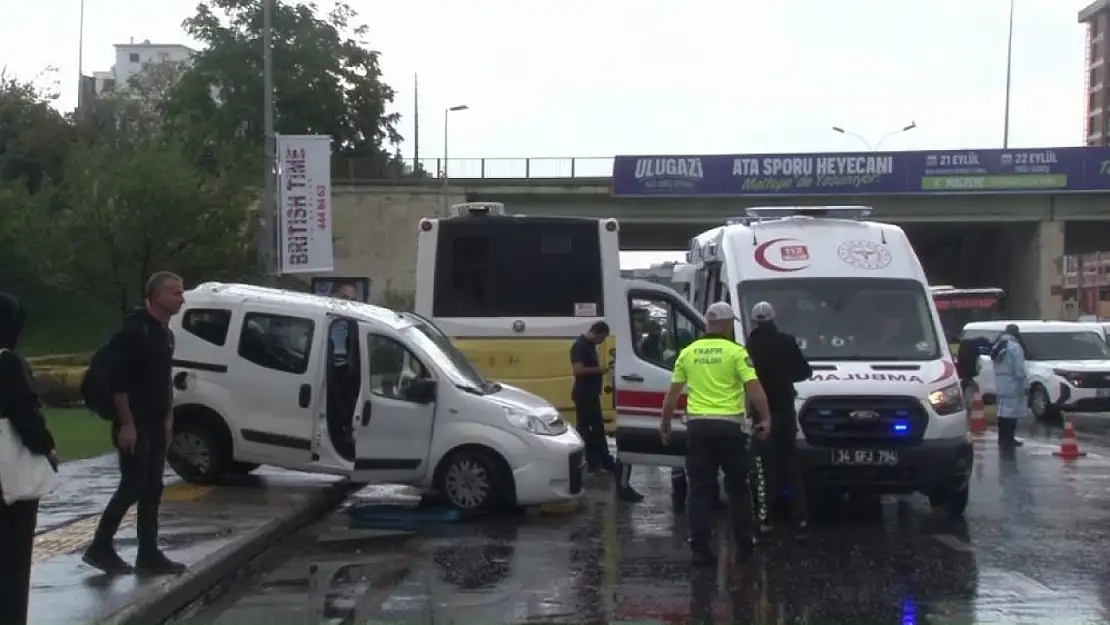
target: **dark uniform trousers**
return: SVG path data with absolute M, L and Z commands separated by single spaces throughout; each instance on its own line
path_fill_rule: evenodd
M 729 499 L 730 522 L 738 546 L 751 538 L 753 526 L 752 497 L 749 482 L 749 436 L 741 424 L 731 420 L 691 417 L 687 424 L 687 441 L 686 472 L 689 490 L 688 521 L 691 545 L 695 548 L 709 548 L 712 540 L 713 507 L 718 491 L 717 477 L 722 470 Z
M 599 467 L 612 468 L 613 460 L 609 452 L 608 441 L 605 431 L 605 426 L 600 394 L 586 393 L 574 393 L 573 398 L 576 414 L 576 428 L 583 439 L 588 463 L 591 468 Z
M 808 519 L 808 509 L 803 475 L 797 460 L 796 442 L 792 437 L 772 436 L 769 440 L 757 442 L 752 471 L 752 488 L 755 493 L 756 507 L 756 519 L 762 525 L 769 525 L 773 523 L 772 515 L 784 507 L 780 505 L 785 489 L 790 491 L 791 518 L 796 524 Z
M 159 509 L 164 485 L 163 480 L 167 451 L 164 418 L 136 424 L 137 441 L 132 455 L 117 450 L 121 478 L 117 489 L 107 505 L 94 536 L 93 545 L 110 545 L 126 513 L 133 505 L 137 505 L 136 521 L 139 554 L 157 552 Z M 118 425 L 113 425 L 112 431 L 113 441 L 118 441 Z
M 808 513 L 803 474 L 797 456 L 796 437 L 794 428 L 774 427 L 770 438 L 755 442 L 753 464 L 751 475 L 756 506 L 755 517 L 762 526 L 772 524 L 772 511 L 781 509 L 780 503 L 784 490 L 789 489 L 792 517 L 795 522 L 806 521 Z M 795 423 L 795 410 L 791 407 L 774 414 L 773 424 Z

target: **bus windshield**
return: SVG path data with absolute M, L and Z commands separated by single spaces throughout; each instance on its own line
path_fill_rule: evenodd
M 965 325 L 972 322 L 987 321 L 995 321 L 1001 319 L 1001 308 L 1004 292 L 1000 289 L 954 289 L 941 291 L 933 291 L 933 297 L 945 336 L 954 343 Z
M 918 282 L 907 279 L 873 278 L 791 278 L 742 281 L 738 286 L 744 310 L 750 311 L 757 302 L 770 301 L 776 312 L 775 321 L 780 330 L 795 336 L 808 360 L 928 361 L 940 358 L 941 350 L 924 287 Z

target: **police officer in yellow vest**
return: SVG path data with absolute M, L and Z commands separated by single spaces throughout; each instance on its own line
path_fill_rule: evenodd
M 707 308 L 707 333 L 684 348 L 676 359 L 671 386 L 665 399 L 660 430 L 664 444 L 669 444 L 672 433 L 671 422 L 684 385 L 688 391 L 686 472 L 689 483 L 688 523 L 694 564 L 711 565 L 717 561 L 712 546 L 712 508 L 717 489 L 718 472 L 724 470 L 734 539 L 737 550 L 743 555 L 754 543 L 752 500 L 748 479 L 749 461 L 749 445 L 753 421 L 745 413 L 746 405 L 750 404 L 756 412 L 755 434 L 761 438 L 768 437 L 771 426 L 768 402 L 746 350 L 733 339 L 735 314 L 730 304 L 718 301 Z

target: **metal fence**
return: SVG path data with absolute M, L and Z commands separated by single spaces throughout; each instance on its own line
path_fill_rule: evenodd
M 454 180 L 508 179 L 608 178 L 612 175 L 613 157 L 555 157 L 521 158 L 451 158 L 445 163 L 444 159 L 436 158 L 414 160 L 406 159 L 399 165 L 395 163 L 387 165 L 373 159 L 335 157 L 332 166 L 332 178 L 335 183 L 351 183 L 396 180 L 443 179 L 445 164 L 447 177 Z

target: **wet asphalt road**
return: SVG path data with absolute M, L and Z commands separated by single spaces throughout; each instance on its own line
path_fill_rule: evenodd
M 1031 441 L 1014 455 L 1001 457 L 991 437 L 978 444 L 977 465 L 966 522 L 935 521 L 922 497 L 888 498 L 880 502 L 845 503 L 832 518 L 814 526 L 811 542 L 802 548 L 783 538 L 763 547 L 749 561 L 723 561 L 714 569 L 691 568 L 683 518 L 670 513 L 668 475 L 659 469 L 636 468 L 634 485 L 648 496 L 644 504 L 615 504 L 610 480 L 592 478 L 588 494 L 573 511 L 439 525 L 410 533 L 351 529 L 342 509 L 273 552 L 265 568 L 228 590 L 221 599 L 183 615 L 180 621 L 199 624 L 408 622 L 413 623 L 636 622 L 879 623 L 1110 623 L 1110 450 L 1087 446 L 1090 456 L 1070 463 L 1053 457 L 1054 443 Z

